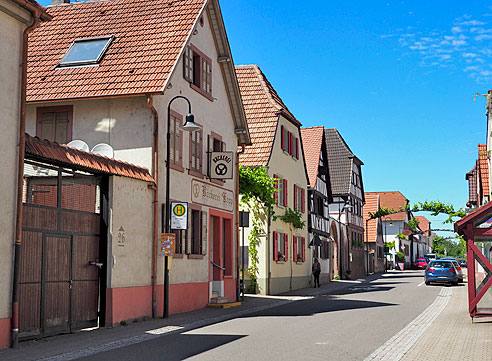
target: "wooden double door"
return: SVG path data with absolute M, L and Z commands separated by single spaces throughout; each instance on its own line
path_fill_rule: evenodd
M 99 186 L 97 178 L 82 177 L 76 180 L 67 181 L 67 177 L 58 176 L 51 179 L 45 177 L 40 180 L 32 178 L 27 181 L 27 193 L 23 207 L 23 233 L 19 279 L 19 337 L 30 338 L 70 332 L 77 329 L 97 326 L 100 307 L 100 269 L 105 266 L 101 260 L 101 213 L 98 204 Z M 53 202 L 53 198 L 66 198 L 64 202 L 60 199 Z

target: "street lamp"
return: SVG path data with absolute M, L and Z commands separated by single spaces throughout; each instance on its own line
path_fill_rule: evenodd
M 166 162 L 166 192 L 165 209 L 166 207 L 165 216 L 165 233 L 170 233 L 170 143 L 171 135 L 170 131 L 171 127 L 171 105 L 175 100 L 180 98 L 186 100 L 189 108 L 188 115 L 186 115 L 186 122 L 181 128 L 190 132 L 194 131 L 200 128 L 194 121 L 194 116 L 191 111 L 191 103 L 187 98 L 181 95 L 178 95 L 171 99 L 168 105 L 167 114 Z M 163 315 L 165 319 L 169 316 L 169 283 L 168 256 L 165 256 L 164 273 L 164 306 Z
M 348 209 L 352 209 L 353 207 L 348 200 L 346 200 L 342 208 L 340 208 L 340 204 L 342 204 L 341 202 L 337 203 L 339 204 L 339 209 L 338 226 L 339 230 L 340 246 L 340 255 L 341 255 L 342 246 L 341 241 L 342 241 L 341 226 L 341 215 L 342 211 L 344 211 Z M 350 249 L 348 235 L 347 233 L 347 259 L 348 269 L 350 269 Z M 339 262 L 339 271 L 341 277 L 343 275 L 342 268 L 342 261 L 340 256 Z
M 384 243 L 387 243 L 387 235 L 386 222 L 384 222 Z M 385 259 L 385 271 L 387 268 L 387 256 L 386 254 L 384 255 Z M 389 225 L 392 226 L 392 219 L 388 216 L 384 217 L 390 220 L 390 221 Z

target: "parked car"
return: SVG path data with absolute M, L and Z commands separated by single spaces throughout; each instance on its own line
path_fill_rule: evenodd
M 442 258 L 444 260 L 448 260 L 452 261 L 457 271 L 458 277 L 460 283 L 463 283 L 463 272 L 461 267 L 458 261 L 454 258 L 448 257 Z
M 461 267 L 467 268 L 467 263 L 466 259 L 460 259 L 462 258 L 458 259 L 457 260 Z
M 425 258 L 418 258 L 414 264 L 414 267 L 417 269 L 425 269 L 427 266 L 427 262 Z
M 431 282 L 443 283 L 449 283 L 453 285 L 457 285 L 459 281 L 458 273 L 456 268 L 452 261 L 453 260 L 432 260 L 428 265 L 425 271 L 425 284 L 429 286 Z

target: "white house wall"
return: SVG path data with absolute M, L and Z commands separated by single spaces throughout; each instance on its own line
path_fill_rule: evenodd
M 0 277 L 0 348 L 8 347 L 10 336 L 10 326 L 12 283 L 13 245 L 15 234 L 16 188 L 16 177 L 19 130 L 21 70 L 22 34 L 24 30 L 31 21 L 31 15 L 22 8 L 6 0 L 0 0 L 0 44 L 2 44 L 2 51 L 0 57 L 0 74 L 2 74 L 0 92 L 0 171 L 2 175 L 2 186 L 0 190 L 0 203 L 2 207 L 0 218 L 0 273 L 3 277 Z

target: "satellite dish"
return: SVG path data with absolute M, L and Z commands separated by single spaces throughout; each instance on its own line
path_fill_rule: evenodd
M 72 140 L 66 145 L 69 147 L 75 148 L 81 150 L 88 152 L 89 152 L 89 148 L 88 144 L 81 140 Z
M 113 158 L 114 156 L 114 152 L 113 148 L 109 145 L 104 143 L 100 143 L 93 147 L 91 151 L 93 153 L 108 157 L 109 158 Z

